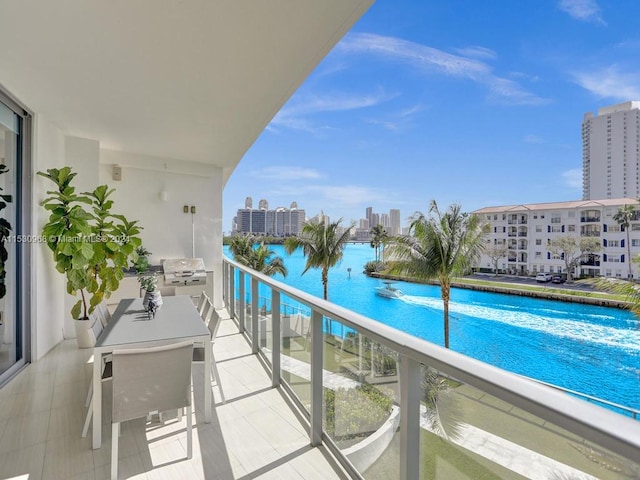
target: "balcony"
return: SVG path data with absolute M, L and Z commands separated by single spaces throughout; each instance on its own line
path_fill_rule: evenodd
M 581 218 L 581 222 L 584 223 L 596 223 L 600 222 L 601 218 L 600 216 L 582 216 Z
M 221 404 L 218 389 L 214 388 L 214 405 L 212 423 L 204 423 L 202 399 L 202 364 L 194 364 L 194 404 L 193 459 L 186 460 L 186 422 L 173 419 L 147 427 L 145 436 L 144 422 L 134 421 L 123 424 L 120 440 L 119 459 L 119 478 L 247 479 L 271 475 L 276 478 L 305 479 L 310 477 L 340 479 L 341 467 L 328 456 L 324 448 L 310 448 L 308 428 L 288 402 L 286 394 L 272 387 L 271 379 L 258 357 L 251 354 L 251 349 L 232 320 L 223 320 L 215 345 L 215 353 L 226 402 Z M 110 428 L 103 427 L 103 447 L 98 450 L 91 450 L 91 434 L 81 439 L 85 397 L 91 378 L 91 367 L 86 362 L 92 351 L 78 349 L 75 340 L 68 340 L 61 343 L 39 361 L 29 366 L 0 391 L 0 478 L 36 479 L 109 478 L 110 444 Z M 105 382 L 103 401 L 107 411 L 110 407 L 111 383 Z
M 249 337 L 252 348 L 272 369 L 273 382 L 292 394 L 296 404 L 310 420 L 310 441 L 312 445 L 325 444 L 343 463 L 351 475 L 373 478 L 425 478 L 436 478 L 435 472 L 419 471 L 440 458 L 454 469 L 447 478 L 454 478 L 462 470 L 467 478 L 477 478 L 491 469 L 502 471 L 507 477 L 514 472 L 529 478 L 538 474 L 532 471 L 541 467 L 540 479 L 551 472 L 559 478 L 580 478 L 586 474 L 601 478 L 606 473 L 598 470 L 606 462 L 615 462 L 628 472 L 639 472 L 640 427 L 636 420 L 603 409 L 528 379 L 517 376 L 414 337 L 250 271 L 233 261 L 225 260 L 223 292 L 231 317 L 237 318 L 239 330 Z M 361 402 L 352 398 L 326 418 L 326 392 L 365 388 L 392 400 L 393 406 L 386 423 L 367 433 L 348 420 Z M 432 377 L 455 385 L 437 398 L 440 411 L 459 407 L 457 430 L 445 437 L 428 418 L 432 418 L 423 387 L 426 377 L 425 366 L 430 366 Z M 591 445 L 602 457 L 596 464 L 578 452 L 584 448 L 576 445 Z M 358 438 L 356 445 L 344 443 L 344 438 Z M 363 448 L 369 453 L 354 454 L 354 448 Z M 567 441 L 577 447 L 567 449 Z M 297 314 L 290 306 L 296 304 Z
M 209 424 L 203 422 L 201 365 L 194 366 L 194 458 L 185 460 L 185 422 L 172 419 L 144 428 L 143 422 L 124 423 L 120 440 L 120 478 L 174 478 L 227 479 L 273 478 L 302 479 L 360 478 L 375 479 L 462 478 L 498 477 L 574 478 L 631 478 L 639 472 L 640 430 L 637 420 L 608 411 L 542 384 L 509 373 L 419 339 L 245 269 L 232 261 L 224 260 L 223 290 L 228 312 L 216 339 L 215 352 L 226 402 L 221 404 L 217 385 L 214 389 L 213 421 Z M 90 438 L 80 438 L 85 411 L 84 402 L 92 370 L 86 362 L 91 352 L 77 349 L 74 341 L 63 341 L 44 357 L 28 367 L 0 391 L 0 478 L 108 478 L 110 450 L 109 429 L 104 427 L 105 442 L 100 450 L 91 450 Z M 387 419 L 373 428 L 355 428 L 349 419 L 362 400 L 353 398 L 343 408 L 336 402 L 331 419 L 326 418 L 328 393 L 341 394 L 364 387 L 392 400 Z M 446 379 L 449 387 L 437 394 L 439 410 L 457 409 L 455 427 L 446 439 L 432 422 L 422 385 L 424 365 L 429 365 L 438 381 Z M 450 471 L 437 475 L 428 468 L 435 463 Z M 103 401 L 108 411 L 110 384 L 105 384 Z

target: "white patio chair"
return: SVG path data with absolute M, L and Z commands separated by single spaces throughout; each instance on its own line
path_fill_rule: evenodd
M 91 381 L 89 387 L 85 403 L 85 407 L 88 407 L 88 409 L 82 431 L 82 437 L 86 437 L 92 417 L 93 397 L 93 381 Z M 104 329 L 101 316 L 97 309 L 89 315 L 93 322 L 92 327 L 93 341 L 94 345 Z M 102 358 L 101 382 L 107 381 L 111 380 L 112 372 L 111 355 L 107 355 Z M 93 364 L 95 357 L 93 354 L 88 360 L 87 364 Z
M 111 313 L 110 313 L 107 305 L 104 301 L 99 304 L 95 307 L 94 313 L 96 310 L 103 326 L 104 327 L 106 327 L 111 317 Z
M 204 348 L 211 348 L 211 364 L 212 380 L 214 384 L 217 384 L 223 404 L 225 400 L 220 378 L 216 363 L 213 349 L 216 335 L 221 322 L 221 318 L 213 306 L 213 305 L 207 298 L 204 310 L 206 313 L 203 317 L 203 321 L 206 323 L 211 335 L 211 339 L 208 345 L 195 345 L 193 353 L 193 361 L 204 363 Z
M 113 381 L 111 474 L 111 480 L 117 480 L 118 441 L 120 422 L 145 417 L 151 412 L 162 412 L 170 410 L 187 408 L 187 458 L 192 458 L 191 365 L 193 353 L 193 345 L 190 341 L 176 344 L 152 348 L 114 350 L 113 355 Z
M 163 287 L 159 287 L 158 290 L 163 297 L 174 296 L 176 295 L 176 287 L 174 286 L 165 286 Z
M 202 315 L 206 300 L 210 300 L 206 293 L 203 290 L 198 299 L 197 305 L 196 307 L 199 314 Z

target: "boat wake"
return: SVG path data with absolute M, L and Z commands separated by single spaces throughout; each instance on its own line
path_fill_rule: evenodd
M 588 342 L 606 345 L 634 352 L 640 352 L 640 330 L 622 329 L 595 323 L 599 315 L 594 315 L 591 322 L 565 318 L 556 318 L 520 310 L 507 310 L 490 307 L 485 305 L 449 302 L 449 312 L 462 316 L 477 318 L 550 334 L 560 337 L 569 338 L 581 342 Z M 404 295 L 398 300 L 414 305 L 442 311 L 443 307 L 442 299 L 438 298 L 408 295 Z

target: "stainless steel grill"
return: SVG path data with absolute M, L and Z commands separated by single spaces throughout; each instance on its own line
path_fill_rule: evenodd
M 207 284 L 207 277 L 204 262 L 202 258 L 183 258 L 181 259 L 168 259 L 163 261 L 164 282 L 166 286 L 180 286 L 203 285 Z

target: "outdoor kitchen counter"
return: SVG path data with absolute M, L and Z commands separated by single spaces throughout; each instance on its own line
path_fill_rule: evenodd
M 135 272 L 127 271 L 120 283 L 119 289 L 111 295 L 107 301 L 108 305 L 117 305 L 119 301 L 125 298 L 132 298 L 140 296 L 140 289 L 137 276 Z M 177 294 L 197 296 L 204 290 L 210 298 L 213 298 L 213 270 L 206 270 L 207 280 L 206 285 L 198 285 L 186 287 L 177 287 Z M 164 277 L 161 265 L 155 266 L 154 264 L 151 268 L 154 275 L 158 277 L 158 287 L 164 287 Z

